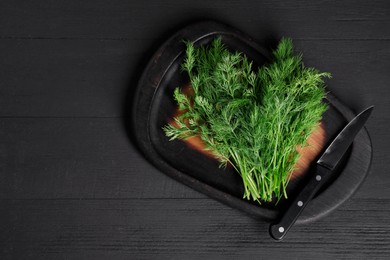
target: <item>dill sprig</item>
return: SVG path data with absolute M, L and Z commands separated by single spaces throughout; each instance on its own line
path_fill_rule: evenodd
M 238 52 L 230 52 L 222 43 L 218 37 L 210 45 L 197 48 L 190 42 L 186 42 L 186 56 L 181 69 L 188 74 L 193 91 L 192 95 L 184 94 L 180 88 L 175 88 L 174 97 L 182 114 L 174 118 L 176 125 L 168 124 L 163 129 L 170 139 L 184 139 L 198 135 L 206 146 L 219 160 L 223 166 L 231 164 L 242 177 L 244 188 L 243 198 L 258 201 L 270 201 L 275 198 L 287 197 L 286 188 L 296 163 L 300 156 L 296 149 L 299 146 L 304 147 L 309 136 L 318 125 L 327 106 L 321 101 L 325 96 L 324 77 L 330 77 L 330 73 L 322 73 L 315 69 L 305 67 L 302 61 L 302 56 L 294 54 L 292 39 L 282 39 L 273 53 L 272 62 L 261 67 L 255 71 L 246 56 Z

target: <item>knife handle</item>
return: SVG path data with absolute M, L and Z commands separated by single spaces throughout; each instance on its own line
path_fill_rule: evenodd
M 283 239 L 286 234 L 295 222 L 303 210 L 319 189 L 325 181 L 325 177 L 327 176 L 330 171 L 326 168 L 317 164 L 315 174 L 311 176 L 306 185 L 299 193 L 296 197 L 294 201 L 290 205 L 287 210 L 282 216 L 279 221 L 270 225 L 269 232 L 272 238 L 279 240 Z

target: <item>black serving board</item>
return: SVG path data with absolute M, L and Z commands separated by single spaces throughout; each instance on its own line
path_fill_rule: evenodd
M 172 117 L 176 110 L 176 104 L 172 97 L 174 88 L 188 85 L 188 79 L 185 74 L 180 71 L 180 65 L 184 58 L 185 52 L 185 45 L 182 40 L 192 41 L 196 46 L 208 44 L 216 37 L 220 37 L 225 45 L 232 51 L 240 51 L 253 61 L 255 66 L 261 66 L 269 60 L 269 53 L 250 38 L 239 31 L 226 25 L 214 22 L 200 22 L 186 27 L 179 31 L 164 43 L 154 55 L 147 66 L 139 81 L 133 103 L 133 128 L 135 141 L 145 155 L 156 167 L 169 176 L 205 194 L 226 204 L 266 220 L 274 220 L 284 211 L 297 192 L 305 183 L 307 178 L 312 172 L 312 167 L 300 177 L 291 181 L 288 187 L 289 199 L 284 199 L 277 203 L 257 203 L 242 199 L 243 187 L 239 175 L 230 168 L 220 168 L 218 162 L 191 148 L 184 142 L 179 140 L 169 141 L 161 129 Z M 338 168 L 337 172 L 325 187 L 321 190 L 304 210 L 297 223 L 309 222 L 324 216 L 339 206 L 352 195 L 363 181 L 369 170 L 372 156 L 372 148 L 370 138 L 365 128 L 357 136 L 345 158 Z M 322 123 L 326 133 L 326 145 L 330 142 L 354 115 L 352 111 L 344 105 L 335 97 L 329 93 L 326 101 L 329 105 L 328 111 L 324 114 Z

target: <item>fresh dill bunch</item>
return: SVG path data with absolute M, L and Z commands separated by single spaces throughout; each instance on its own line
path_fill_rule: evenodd
M 200 137 L 206 148 L 214 154 L 223 165 L 231 164 L 242 178 L 244 189 L 243 198 L 258 201 L 270 201 L 275 198 L 287 197 L 286 189 L 295 165 L 300 156 L 297 150 L 298 146 L 305 147 L 308 138 L 318 125 L 327 107 L 322 101 L 325 96 L 324 78 L 331 77 L 329 73 L 322 73 L 315 69 L 305 67 L 302 61 L 302 56 L 294 54 L 292 39 L 282 39 L 273 53 L 272 61 L 256 70 L 244 54 L 237 52 L 230 52 L 222 43 L 221 39 L 217 38 L 209 45 L 195 48 L 191 42 L 186 42 L 186 56 L 181 69 L 188 74 L 193 91 L 192 95 L 184 94 L 180 88 L 175 88 L 174 97 L 182 114 L 174 118 L 176 124 L 168 124 L 163 129 L 170 139 L 185 139 L 195 136 Z

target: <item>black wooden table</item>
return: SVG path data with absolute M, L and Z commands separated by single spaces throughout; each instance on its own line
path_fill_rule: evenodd
M 390 255 L 390 178 L 389 169 L 390 123 L 390 1 L 377 1 L 222 1 L 123 1 L 119 0 L 59 1 L 34 1 L 2 0 L 0 4 L 0 259 L 74 259 L 173 259 L 203 258 L 296 259 L 387 259 Z M 217 202 L 167 177 L 145 160 L 129 139 L 127 128 L 129 102 L 141 72 L 154 51 L 174 32 L 191 22 L 214 19 L 237 27 L 266 46 L 272 46 L 283 36 L 293 37 L 297 50 L 304 53 L 304 62 L 334 75 L 328 82 L 329 89 L 356 112 L 372 104 L 377 107 L 367 125 L 374 146 L 374 157 L 370 174 L 358 192 L 346 203 L 326 218 L 307 225 L 294 226 L 285 241 L 275 242 L 267 234 L 268 224 Z

